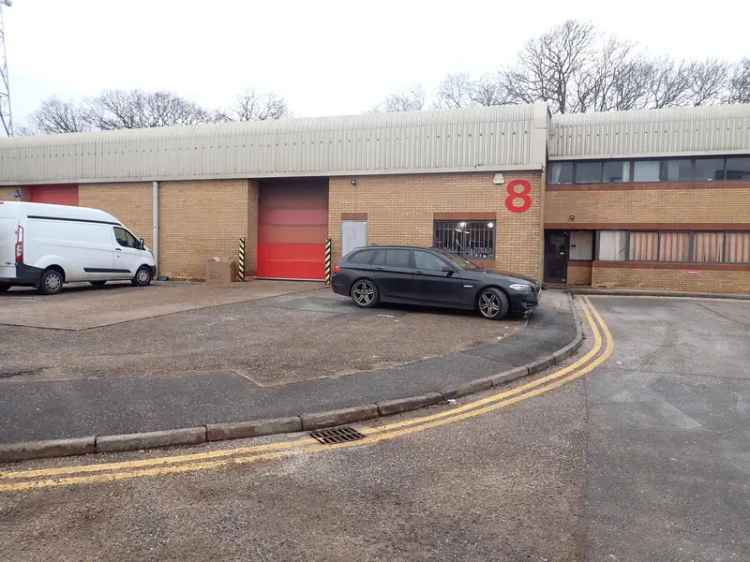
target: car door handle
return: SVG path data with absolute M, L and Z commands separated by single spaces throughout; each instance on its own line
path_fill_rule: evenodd
M 383 267 L 375 267 L 374 269 L 377 271 L 383 271 L 386 269 Z

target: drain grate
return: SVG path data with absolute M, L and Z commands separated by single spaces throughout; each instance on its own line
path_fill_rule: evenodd
M 322 444 L 334 444 L 358 440 L 364 438 L 364 435 L 353 428 L 348 426 L 343 426 L 335 428 L 319 430 L 310 433 L 311 436 Z

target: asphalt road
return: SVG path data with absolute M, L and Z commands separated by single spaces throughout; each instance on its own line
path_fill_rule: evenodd
M 575 323 L 568 294 L 546 290 L 539 307 L 530 318 L 510 317 L 502 321 L 488 321 L 471 312 L 409 307 L 379 307 L 363 310 L 327 289 L 316 288 L 303 294 L 295 293 L 211 307 L 79 331 L 0 326 L 0 444 L 157 431 L 310 414 L 436 392 L 525 365 L 557 351 L 576 337 Z M 70 294 L 62 310 L 81 300 L 93 308 L 99 290 Z M 129 292 L 127 287 L 117 299 L 124 306 Z
M 9 560 L 437 560 L 743 561 L 750 559 L 750 369 L 750 304 L 738 302 L 597 297 L 591 299 L 612 331 L 615 353 L 594 370 L 556 389 L 480 415 L 361 446 L 295 454 L 248 464 L 232 463 L 225 467 L 199 466 L 184 473 L 130 478 L 115 482 L 57 486 L 14 492 L 1 491 L 7 476 L 0 475 L 0 559 Z M 4 467 L 0 470 L 51 469 L 102 462 L 155 459 L 167 455 L 164 451 L 96 458 L 64 459 Z M 213 454 L 259 443 L 245 441 L 171 452 Z

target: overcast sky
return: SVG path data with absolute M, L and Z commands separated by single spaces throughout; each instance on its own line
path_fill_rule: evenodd
M 7 43 L 16 121 L 23 121 L 42 99 L 54 95 L 66 99 L 94 95 L 106 88 L 170 90 L 212 108 L 227 104 L 243 89 L 273 90 L 286 97 L 294 116 L 309 116 L 360 113 L 373 107 L 388 93 L 422 82 L 428 93 L 447 72 L 466 71 L 478 76 L 511 62 L 526 40 L 571 17 L 592 22 L 602 30 L 638 42 L 654 54 L 667 54 L 677 57 L 718 57 L 731 60 L 750 55 L 747 27 L 750 16 L 750 1 L 706 5 L 696 10 L 687 1 L 631 0 L 625 3 L 598 0 L 541 2 L 477 1 L 430 2 L 377 0 L 362 1 L 212 0 L 14 0 L 14 5 L 5 11 Z

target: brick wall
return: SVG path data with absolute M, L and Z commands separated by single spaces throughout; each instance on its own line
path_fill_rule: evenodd
M 604 288 L 620 288 L 653 289 L 700 292 L 737 293 L 750 293 L 750 267 L 744 270 L 722 270 L 700 269 L 668 269 L 624 267 L 607 267 L 599 264 L 595 264 L 592 271 L 592 286 Z
M 174 278 L 205 279 L 207 259 L 217 256 L 230 260 L 236 260 L 239 237 L 248 237 L 248 249 L 255 248 L 256 242 L 248 236 L 248 220 L 251 192 L 258 193 L 254 183 L 247 180 L 217 180 L 209 181 L 161 182 L 160 187 L 160 273 Z
M 589 224 L 612 223 L 616 224 L 641 223 L 750 223 L 750 182 L 724 182 L 712 184 L 616 184 L 561 187 L 556 186 L 548 188 L 545 199 L 545 225 L 567 224 L 573 230 L 577 224 Z M 576 217 L 571 222 L 570 215 Z
M 567 272 L 567 284 L 574 286 L 586 286 L 591 285 L 592 279 L 592 267 L 591 262 L 571 262 L 568 263 Z
M 118 218 L 125 225 L 139 238 L 143 238 L 149 247 L 153 246 L 152 233 L 152 183 L 121 183 L 117 184 L 80 184 L 79 189 L 79 206 L 98 208 L 106 211 Z
M 402 244 L 429 247 L 433 241 L 433 219 L 435 213 L 497 213 L 495 269 L 516 272 L 540 279 L 542 275 L 543 235 L 543 212 L 544 186 L 541 173 L 520 173 L 506 172 L 504 185 L 493 185 L 493 173 L 391 175 L 358 177 L 356 186 L 352 185 L 352 177 L 334 177 L 329 180 L 329 234 L 334 240 L 336 255 L 340 258 L 341 240 L 341 214 L 346 213 L 368 213 L 368 244 Z M 532 206 L 525 213 L 512 213 L 505 208 L 507 182 L 517 178 L 529 180 L 531 187 Z

